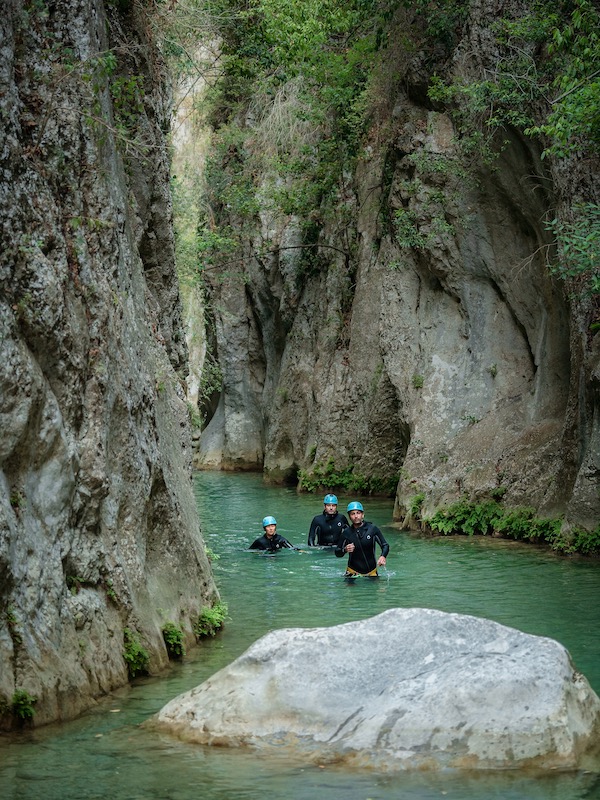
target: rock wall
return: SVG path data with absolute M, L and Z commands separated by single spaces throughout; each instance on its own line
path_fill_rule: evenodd
M 356 170 L 318 230 L 319 270 L 307 270 L 300 246 L 308 246 L 296 217 L 274 217 L 263 210 L 252 235 L 244 235 L 243 269 L 236 275 L 209 279 L 217 321 L 217 352 L 225 379 L 219 407 L 203 434 L 197 464 L 202 467 L 263 469 L 269 480 L 295 482 L 300 469 L 308 471 L 332 458 L 339 469 L 352 469 L 375 486 L 397 485 L 396 518 L 409 526 L 411 497 L 424 492 L 425 514 L 466 495 L 475 500 L 502 492 L 506 506 L 532 506 L 542 515 L 567 514 L 567 522 L 594 529 L 600 520 L 598 406 L 599 344 L 588 332 L 597 310 L 588 298 L 572 298 L 547 268 L 553 241 L 544 224 L 549 216 L 565 214 L 575 201 L 598 202 L 598 160 L 589 155 L 582 163 L 540 159 L 542 144 L 507 127 L 490 144 L 497 155 L 491 164 L 459 154 L 452 119 L 426 97 L 431 70 L 423 49 L 404 56 L 392 48 L 389 85 Z M 498 57 L 489 31 L 499 15 L 520 12 L 513 4 L 473 3 L 459 42 L 444 64 L 446 78 L 492 69 Z M 415 20 L 397 16 L 386 37 L 399 43 Z M 223 222 L 235 227 L 236 219 L 223 208 Z
M 9 0 L 0 19 L 1 128 L 0 133 L 1 258 L 0 323 L 0 699 L 5 712 L 17 690 L 36 697 L 35 724 L 76 716 L 98 696 L 129 680 L 124 651 L 124 627 L 134 631 L 149 654 L 153 672 L 168 664 L 160 627 L 169 620 L 183 627 L 188 644 L 193 641 L 192 625 L 202 607 L 217 597 L 199 528 L 191 482 L 191 444 L 183 384 L 186 356 L 174 263 L 166 134 L 171 115 L 163 65 L 153 44 L 144 4 L 60 0 L 44 3 Z M 1 720 L 8 726 L 15 720 L 6 712 Z

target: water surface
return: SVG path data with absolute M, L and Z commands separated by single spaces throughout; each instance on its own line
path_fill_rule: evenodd
M 553 800 L 600 799 L 600 783 L 595 775 L 580 773 L 535 775 L 509 772 L 467 775 L 433 774 L 379 775 L 281 762 L 246 751 L 186 745 L 139 726 L 175 695 L 195 686 L 244 651 L 257 638 L 273 628 L 325 626 L 372 616 L 391 607 L 425 607 L 486 617 L 527 632 L 556 638 L 569 649 L 576 665 L 600 693 L 600 564 L 579 559 L 565 559 L 534 547 L 479 537 L 421 538 L 391 529 L 392 501 L 365 499 L 366 518 L 378 524 L 391 545 L 390 558 L 378 581 L 362 580 L 350 585 L 341 578 L 344 562 L 327 551 L 305 548 L 310 519 L 322 510 L 321 497 L 298 495 L 292 490 L 264 486 L 259 475 L 214 473 L 198 473 L 194 482 L 206 543 L 220 558 L 214 564 L 216 579 L 231 614 L 223 632 L 194 651 L 162 677 L 143 679 L 103 700 L 94 711 L 72 723 L 35 730 L 0 740 L 0 799 L 5 800 L 109 800 L 243 800 L 292 798 L 299 800 L 367 800 L 453 798 L 460 800 Z M 245 549 L 261 532 L 260 519 L 269 513 L 278 518 L 278 532 L 303 548 L 301 552 L 286 551 L 271 557 Z M 340 497 L 341 505 L 354 498 Z

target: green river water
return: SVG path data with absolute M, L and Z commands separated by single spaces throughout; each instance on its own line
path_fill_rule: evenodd
M 0 800 L 271 800 L 287 798 L 303 800 L 366 800 L 455 798 L 459 800 L 570 800 L 600 797 L 600 777 L 590 773 L 536 774 L 513 772 L 467 774 L 427 773 L 386 775 L 347 772 L 344 768 L 291 765 L 250 752 L 186 745 L 140 726 L 175 695 L 195 686 L 243 652 L 249 644 L 273 628 L 326 626 L 372 616 L 391 607 L 425 607 L 486 617 L 527 632 L 552 637 L 567 646 L 577 666 L 600 694 L 600 564 L 579 559 L 565 559 L 530 546 L 478 537 L 421 538 L 391 529 L 392 502 L 379 499 L 364 499 L 366 518 L 380 526 L 392 549 L 379 581 L 362 580 L 350 585 L 341 578 L 345 561 L 321 550 L 286 551 L 271 557 L 245 549 L 262 531 L 259 521 L 269 513 L 278 519 L 278 531 L 297 545 L 305 545 L 311 516 L 322 511 L 321 496 L 297 495 L 294 490 L 263 486 L 260 475 L 200 473 L 195 476 L 195 489 L 206 543 L 220 558 L 214 564 L 216 579 L 231 616 L 222 632 L 195 650 L 162 677 L 146 678 L 102 700 L 94 710 L 74 722 L 0 738 Z M 340 497 L 341 510 L 353 498 Z

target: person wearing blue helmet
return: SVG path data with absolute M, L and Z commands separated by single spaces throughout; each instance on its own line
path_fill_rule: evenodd
M 250 545 L 250 549 L 262 550 L 272 552 L 283 549 L 296 549 L 288 540 L 276 532 L 276 528 L 277 524 L 276 519 L 272 516 L 266 516 L 262 521 L 262 525 L 264 530 L 264 534 L 258 538 Z
M 324 508 L 323 513 L 314 517 L 311 523 L 308 535 L 308 545 L 312 547 L 318 545 L 320 546 L 331 547 L 335 546 L 343 529 L 349 525 L 347 518 L 342 514 L 338 513 L 338 500 L 336 496 L 332 494 L 328 494 L 323 498 Z
M 337 557 L 349 556 L 346 570 L 345 577 L 353 579 L 360 575 L 371 577 L 378 577 L 377 566 L 385 566 L 387 556 L 389 552 L 389 546 L 379 528 L 372 523 L 364 520 L 364 508 L 360 502 L 354 501 L 348 504 L 347 511 L 350 517 L 351 523 L 349 527 L 345 528 L 334 552 Z M 381 556 L 376 561 L 376 544 L 381 548 Z

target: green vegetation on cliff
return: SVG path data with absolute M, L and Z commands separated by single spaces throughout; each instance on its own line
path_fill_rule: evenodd
M 463 151 L 478 150 L 489 158 L 495 157 L 489 141 L 502 137 L 502 131 L 513 129 L 525 136 L 539 138 L 543 146 L 542 158 L 586 158 L 600 152 L 600 10 L 591 0 L 561 0 L 557 3 L 546 0 L 536 0 L 523 6 L 512 15 L 499 17 L 489 25 L 494 38 L 495 62 L 478 71 L 463 67 L 450 80 L 433 74 L 428 94 L 432 101 L 450 111 L 457 127 Z M 556 252 L 547 249 L 547 259 L 550 270 L 563 279 L 578 279 L 573 288 L 583 294 L 600 294 L 600 274 L 598 264 L 600 244 L 600 208 L 597 203 L 589 201 L 573 204 L 567 216 L 546 219 L 546 228 L 555 236 Z
M 259 214 L 296 215 L 302 228 L 302 270 L 309 275 L 321 269 L 328 252 L 318 243 L 318 231 L 333 213 L 339 214 L 349 176 L 365 144 L 384 146 L 386 133 L 381 127 L 411 58 L 428 74 L 430 101 L 452 114 L 464 156 L 493 159 L 504 130 L 512 129 L 541 141 L 547 158 L 583 157 L 600 150 L 600 14 L 592 0 L 535 0 L 517 5 L 488 21 L 494 55 L 493 64 L 474 65 L 456 46 L 472 24 L 469 4 L 458 0 L 419 0 L 415 3 L 369 0 L 297 0 L 209 0 L 192 0 L 164 17 L 164 48 L 177 75 L 206 83 L 202 108 L 196 110 L 212 130 L 198 225 L 185 227 L 194 237 L 181 242 L 180 253 L 188 274 L 216 269 L 223 278 L 243 279 L 242 261 L 249 257 L 263 258 L 267 253 L 248 250 Z M 564 213 L 545 220 L 558 247 L 546 249 L 549 268 L 561 278 L 577 278 L 576 291 L 598 293 L 600 286 L 597 263 L 599 232 L 598 205 L 588 197 Z M 400 209 L 394 219 L 402 246 L 427 248 L 427 241 L 408 211 Z M 354 234 L 348 224 L 344 249 L 349 264 L 355 252 Z M 449 57 L 460 66 L 450 70 Z
M 494 535 L 515 540 L 547 545 L 557 552 L 569 555 L 576 553 L 595 556 L 600 555 L 600 526 L 591 531 L 576 527 L 565 528 L 562 518 L 543 518 L 537 515 L 535 509 L 527 507 L 505 509 L 498 501 L 491 499 L 478 502 L 462 499 L 442 509 L 438 509 L 432 516 L 423 515 L 422 507 L 427 495 L 419 493 L 410 500 L 407 509 L 413 520 L 418 520 L 422 529 L 441 534 Z

